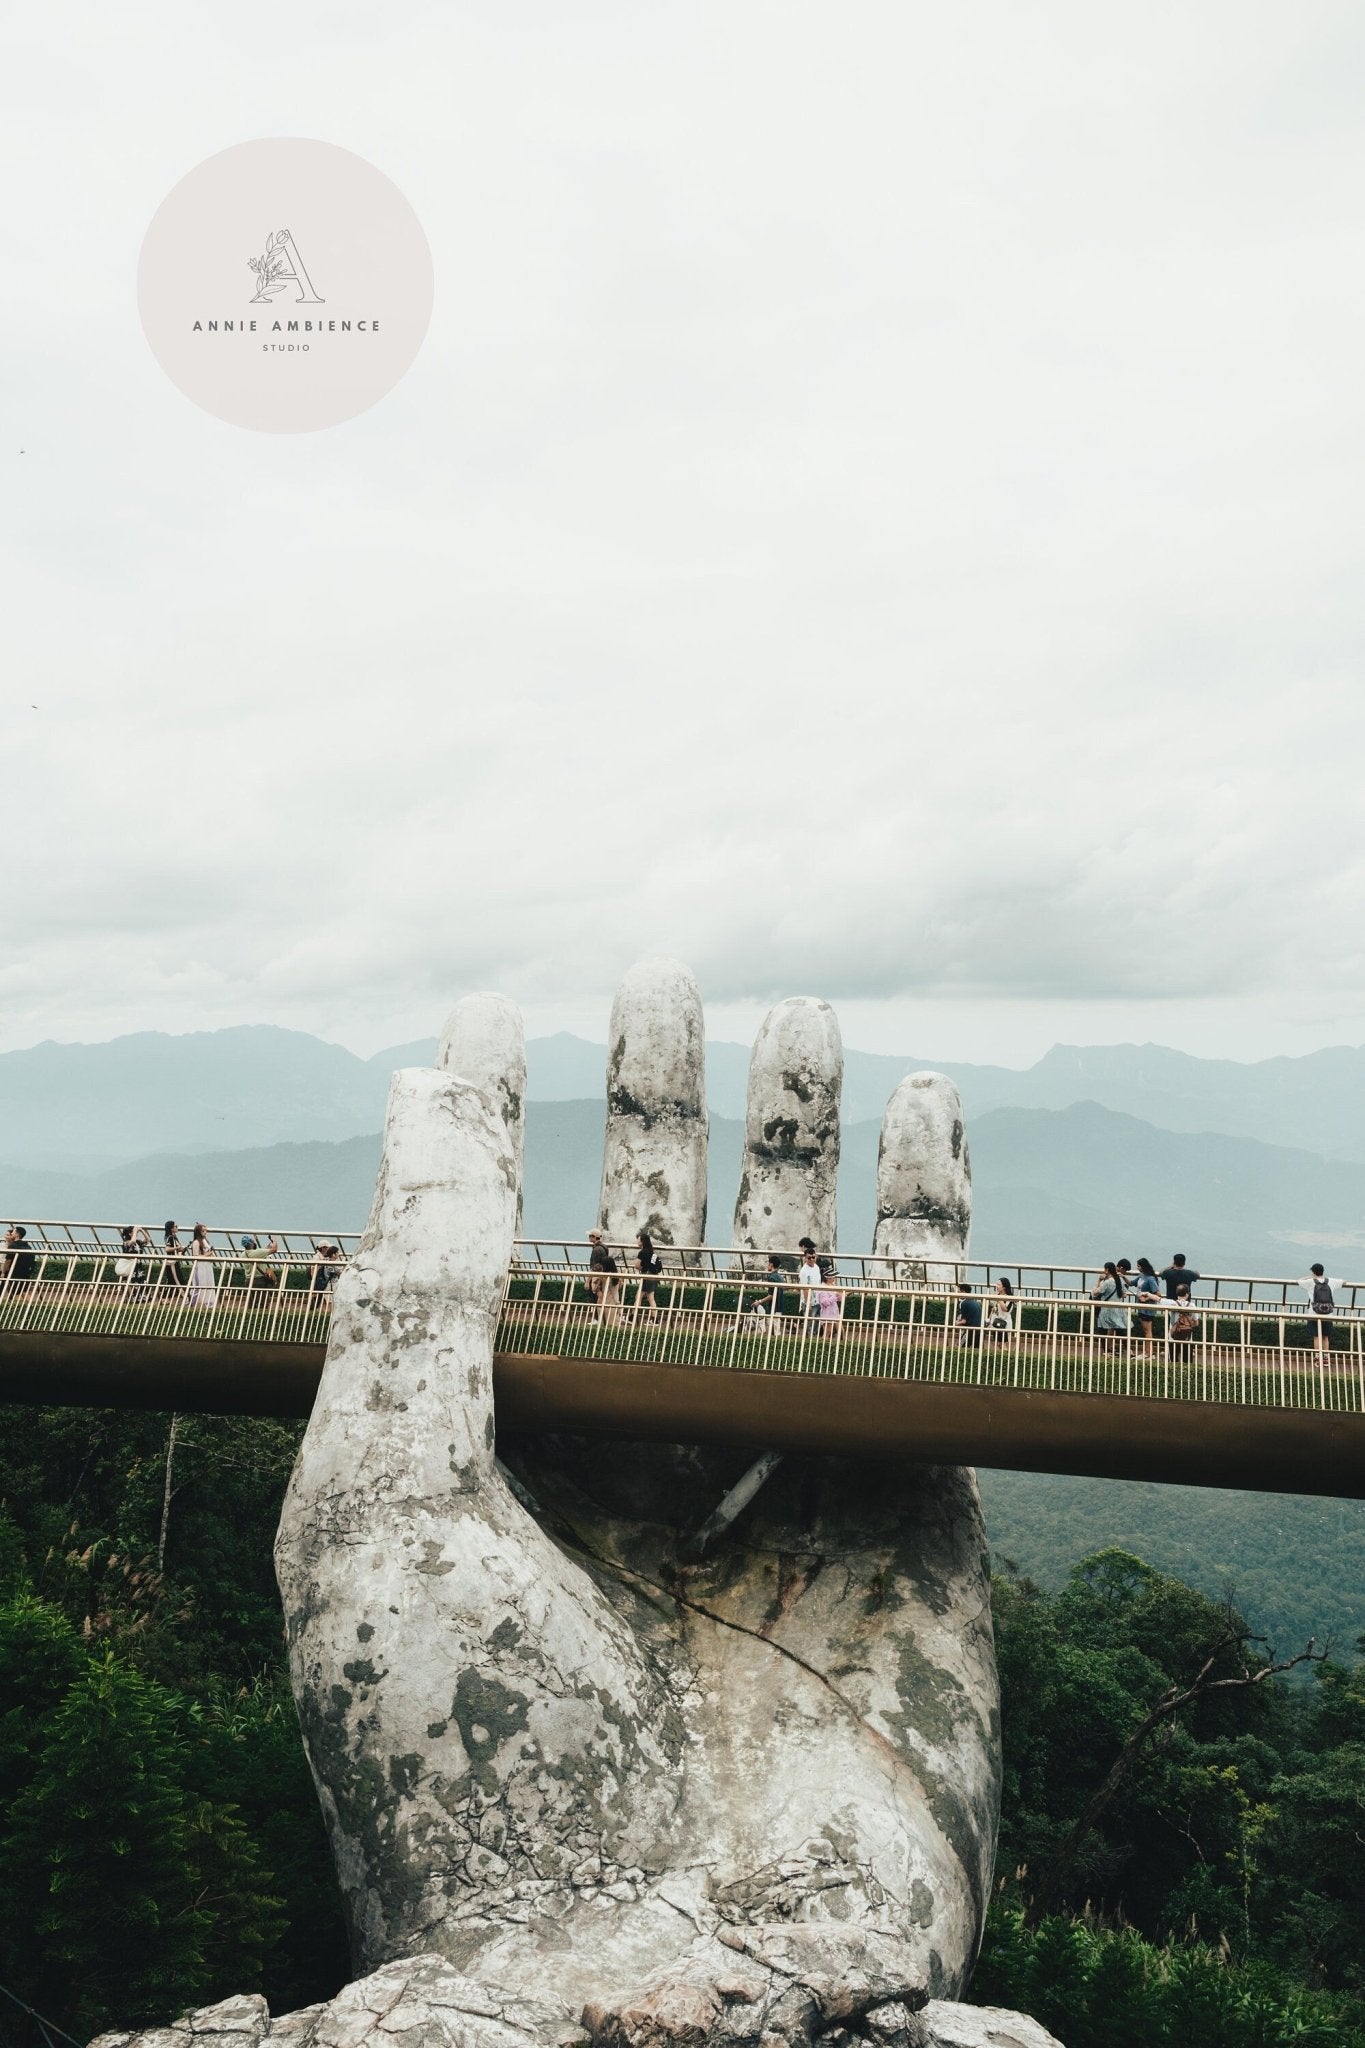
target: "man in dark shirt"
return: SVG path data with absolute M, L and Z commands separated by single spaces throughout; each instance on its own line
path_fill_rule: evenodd
M 29 1281 L 33 1278 L 37 1268 L 37 1256 L 26 1241 L 26 1230 L 24 1226 L 11 1225 L 4 1238 L 8 1255 L 0 1277 L 5 1277 L 16 1286 Z
M 1162 1270 L 1159 1276 L 1164 1284 L 1166 1298 L 1175 1300 L 1181 1287 L 1192 1288 L 1200 1278 L 1199 1273 L 1187 1266 L 1186 1256 L 1182 1251 L 1173 1254 L 1172 1263 Z
M 780 1316 L 782 1309 L 782 1298 L 780 1287 L 782 1272 L 781 1262 L 777 1254 L 769 1254 L 766 1271 L 763 1278 L 766 1291 L 761 1295 L 753 1306 L 755 1311 L 768 1316 Z
M 982 1321 L 982 1303 L 974 1297 L 969 1283 L 959 1282 L 958 1287 L 959 1300 L 957 1306 L 956 1320 L 959 1330 L 959 1346 L 967 1348 L 979 1347 Z

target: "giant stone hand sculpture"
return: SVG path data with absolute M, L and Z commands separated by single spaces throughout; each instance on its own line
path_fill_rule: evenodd
M 423 1954 L 442 1959 L 506 2015 L 518 1999 L 540 2001 L 522 2032 L 547 2043 L 583 2017 L 599 2043 L 805 2043 L 837 2027 L 889 2045 L 922 2039 L 908 2013 L 926 1994 L 955 1996 L 974 1957 L 992 1869 L 1000 1765 L 985 1545 L 973 1477 L 962 1471 L 789 1457 L 701 1565 L 685 1564 L 686 1543 L 753 1454 L 494 1435 L 493 1337 L 517 1214 L 518 1172 L 495 1069 L 520 1075 L 523 1051 L 515 1012 L 481 1004 L 479 1077 L 414 1069 L 394 1076 L 375 1204 L 359 1253 L 338 1287 L 324 1377 L 284 1509 L 276 1551 L 300 1721 L 333 1843 L 359 1973 Z M 695 1184 L 696 1119 L 684 1119 L 679 1184 Z

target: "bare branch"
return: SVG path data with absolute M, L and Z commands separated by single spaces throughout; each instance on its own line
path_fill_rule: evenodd
M 1128 1738 L 1106 1776 L 1081 1811 L 1050 1862 L 1039 1887 L 1038 1904 L 1043 1913 L 1052 1909 L 1058 1899 L 1064 1874 L 1130 1772 L 1148 1738 L 1164 1726 L 1173 1732 L 1174 1719 L 1182 1710 L 1204 1696 L 1223 1690 L 1246 1690 L 1307 1662 L 1323 1662 L 1328 1651 L 1315 1649 L 1315 1639 L 1310 1638 L 1305 1648 L 1287 1659 L 1271 1659 L 1254 1670 L 1246 1663 L 1246 1645 L 1265 1641 L 1230 1623 L 1203 1661 L 1192 1681 L 1183 1686 L 1174 1681 L 1146 1712 Z M 1236 1675 L 1214 1678 L 1210 1676 L 1223 1653 L 1236 1645 L 1240 1670 Z

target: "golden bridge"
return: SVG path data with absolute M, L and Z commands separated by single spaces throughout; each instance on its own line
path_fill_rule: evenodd
M 587 1244 L 527 1239 L 514 1246 L 495 1335 L 495 1399 L 499 1430 L 593 1433 L 659 1441 L 729 1443 L 764 1448 L 1365 1498 L 1365 1282 L 1338 1288 L 1329 1351 L 1313 1350 L 1305 1323 L 1312 1311 L 1297 1282 L 1236 1275 L 1202 1276 L 1194 1295 L 1195 1330 L 1175 1330 L 1175 1303 L 1128 1295 L 1123 1330 L 1098 1329 L 1094 1269 L 961 1260 L 918 1269 L 873 1256 L 841 1255 L 821 1299 L 798 1283 L 794 1261 L 771 1273 L 766 1255 L 746 1250 L 659 1247 L 665 1270 L 649 1292 L 620 1253 L 616 1275 L 592 1272 Z M 325 1357 L 335 1283 L 358 1243 L 345 1233 L 213 1229 L 203 1251 L 124 1241 L 115 1225 L 42 1222 L 0 1252 L 0 1401 L 285 1416 L 309 1413 Z M 963 1298 L 980 1306 L 981 1324 L 958 1321 Z

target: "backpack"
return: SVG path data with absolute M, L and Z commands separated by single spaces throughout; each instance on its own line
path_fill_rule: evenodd
M 1330 1283 L 1324 1278 L 1316 1278 L 1313 1283 L 1312 1298 L 1313 1309 L 1319 1313 L 1330 1313 L 1334 1307 L 1334 1299 Z

